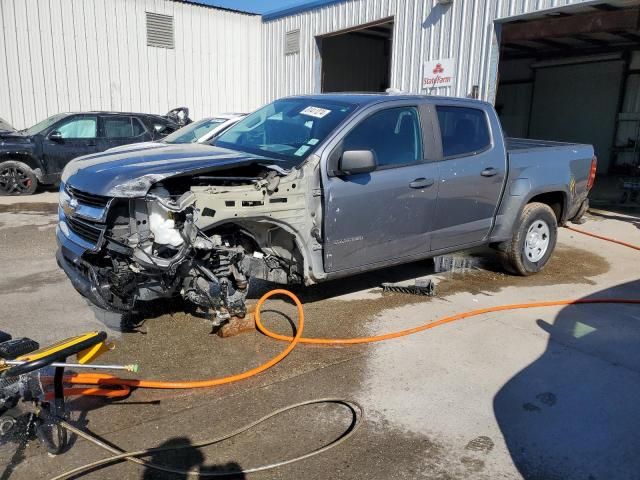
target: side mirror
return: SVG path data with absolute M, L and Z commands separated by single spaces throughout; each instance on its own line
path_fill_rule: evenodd
M 372 150 L 350 150 L 343 152 L 339 166 L 340 173 L 347 175 L 361 173 L 368 173 L 377 169 L 377 162 L 375 154 Z
M 48 135 L 49 140 L 56 142 L 61 142 L 63 141 L 63 137 L 61 133 L 57 130 L 52 132 Z

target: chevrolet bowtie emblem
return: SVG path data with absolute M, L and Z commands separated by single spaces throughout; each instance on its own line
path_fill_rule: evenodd
M 79 205 L 77 199 L 73 198 L 63 204 L 63 210 L 65 214 L 65 215 L 70 216 L 74 214 L 77 209 Z

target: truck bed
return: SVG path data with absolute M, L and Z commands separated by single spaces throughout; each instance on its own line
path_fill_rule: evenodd
M 524 153 L 524 151 L 531 151 L 543 149 L 565 149 L 568 147 L 584 147 L 587 145 L 573 143 L 528 139 L 518 138 L 505 138 L 505 145 L 508 153 Z

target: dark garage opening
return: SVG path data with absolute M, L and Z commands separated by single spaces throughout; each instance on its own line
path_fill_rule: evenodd
M 378 23 L 347 31 L 339 32 L 318 38 L 319 45 L 322 61 L 322 92 L 381 92 L 390 87 L 391 57 L 391 46 L 393 31 L 393 22 L 389 20 L 382 23 Z
M 599 160 L 598 173 L 634 173 L 640 160 L 640 6 L 625 7 L 623 2 L 610 1 L 597 4 L 571 6 L 548 13 L 538 13 L 502 25 L 501 38 L 501 55 L 496 106 L 506 132 L 510 136 L 587 143 L 593 144 Z

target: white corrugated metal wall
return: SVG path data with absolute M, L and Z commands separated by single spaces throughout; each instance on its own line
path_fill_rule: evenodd
M 425 60 L 455 58 L 458 64 L 455 86 L 433 89 L 430 94 L 465 96 L 478 84 L 481 98 L 492 100 L 495 93 L 498 48 L 495 37 L 494 20 L 572 4 L 589 3 L 591 0 L 455 0 L 449 5 L 441 5 L 432 0 L 345 0 L 263 22 L 260 17 L 169 0 L 0 0 L 0 115 L 19 128 L 24 128 L 52 114 L 65 111 L 118 110 L 164 113 L 175 106 L 188 106 L 194 119 L 221 111 L 249 111 L 272 99 L 287 95 L 320 91 L 321 63 L 315 37 L 388 18 L 394 21 L 391 76 L 391 86 L 409 92 L 424 93 L 421 87 L 422 65 Z M 175 49 L 148 47 L 146 43 L 145 11 L 174 15 Z M 284 55 L 285 32 L 300 28 L 300 54 Z
M 433 0 L 346 0 L 339 3 L 335 3 L 271 20 L 266 19 L 263 28 L 263 43 L 265 74 L 264 92 L 265 102 L 289 94 L 320 92 L 320 59 L 315 37 L 390 17 L 394 18 L 391 76 L 391 86 L 412 93 L 424 93 L 421 87 L 422 65 L 425 60 L 455 58 L 457 62 L 457 74 L 454 86 L 437 88 L 428 93 L 442 95 L 467 96 L 475 85 L 479 85 L 481 98 L 492 100 L 495 94 L 498 47 L 495 35 L 494 20 L 557 7 L 588 2 L 590 0 L 455 0 L 449 5 L 438 4 Z M 300 28 L 301 32 L 300 54 L 284 55 L 284 38 L 286 31 Z
M 249 111 L 261 105 L 262 93 L 257 83 L 262 74 L 261 57 L 261 18 L 256 16 L 186 4 L 169 0 L 0 0 L 0 115 L 18 128 L 27 127 L 55 113 L 71 111 L 106 110 L 164 113 L 177 106 L 189 106 L 193 119 L 223 111 Z M 175 50 L 147 46 L 145 11 L 174 15 Z

